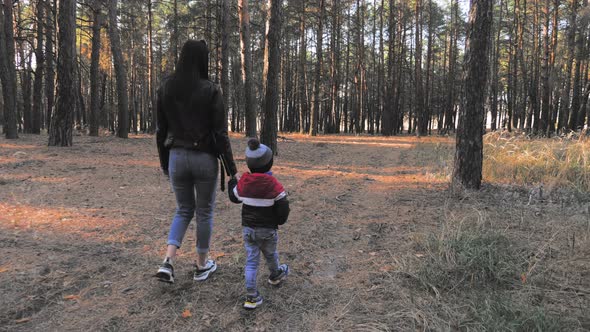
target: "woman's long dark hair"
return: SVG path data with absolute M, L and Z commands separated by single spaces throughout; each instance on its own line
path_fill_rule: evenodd
M 198 85 L 199 80 L 208 80 L 208 55 L 209 51 L 205 41 L 187 40 L 183 46 L 173 75 L 171 79 L 172 87 L 171 92 L 177 100 L 181 100 L 187 102 L 191 97 L 192 93 Z

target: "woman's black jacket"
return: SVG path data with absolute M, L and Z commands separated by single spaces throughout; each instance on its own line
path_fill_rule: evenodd
M 174 84 L 172 78 L 165 78 L 157 92 L 157 123 L 156 138 L 161 168 L 166 174 L 168 173 L 169 153 L 171 147 L 182 147 L 210 153 L 216 156 L 223 155 L 231 176 L 237 173 L 237 171 L 232 152 L 227 130 L 227 118 L 224 108 L 221 92 L 217 85 L 208 80 L 199 80 L 191 96 L 185 100 L 180 100 L 171 93 L 174 88 Z

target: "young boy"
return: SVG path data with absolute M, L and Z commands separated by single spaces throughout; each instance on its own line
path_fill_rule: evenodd
M 290 210 L 286 192 L 280 182 L 272 176 L 271 168 L 273 164 L 273 151 L 253 137 L 248 143 L 245 154 L 247 163 L 250 173 L 244 173 L 238 181 L 234 178 L 229 181 L 228 188 L 230 200 L 235 203 L 243 203 L 242 212 L 243 240 L 247 255 L 247 260 L 245 268 L 246 289 L 247 293 L 244 308 L 249 309 L 254 309 L 263 303 L 263 299 L 257 289 L 256 282 L 257 273 L 261 251 L 264 256 L 270 271 L 268 282 L 273 285 L 278 285 L 289 275 L 289 267 L 285 264 L 279 265 L 279 260 L 277 248 L 278 238 L 278 226 L 286 223 Z

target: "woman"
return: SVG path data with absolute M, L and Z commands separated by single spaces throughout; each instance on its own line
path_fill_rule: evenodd
M 197 257 L 194 280 L 201 281 L 205 280 L 216 270 L 217 266 L 214 260 L 208 259 L 208 255 L 212 229 L 218 167 L 217 156 L 222 157 L 231 176 L 237 173 L 227 132 L 227 122 L 221 92 L 215 84 L 208 80 L 208 48 L 204 41 L 189 40 L 184 44 L 174 73 L 163 81 L 158 91 L 157 102 L 157 143 L 161 167 L 164 173 L 169 175 L 177 204 L 176 212 L 173 218 L 168 238 L 166 256 L 156 275 L 159 281 L 174 283 L 173 261 L 193 215 L 196 211 Z

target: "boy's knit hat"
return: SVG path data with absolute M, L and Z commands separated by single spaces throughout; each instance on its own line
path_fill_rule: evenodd
M 273 152 L 267 145 L 261 144 L 257 138 L 250 138 L 248 141 L 246 151 L 245 149 L 246 162 L 249 169 L 258 169 L 262 168 L 268 164 L 272 160 L 273 156 Z

